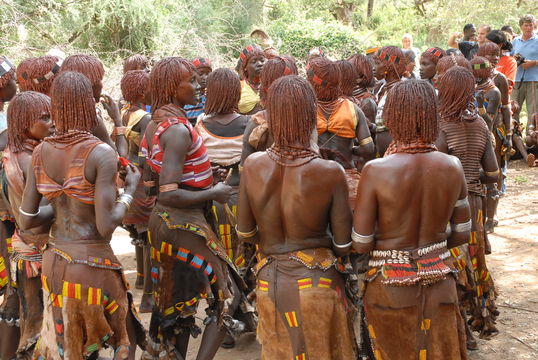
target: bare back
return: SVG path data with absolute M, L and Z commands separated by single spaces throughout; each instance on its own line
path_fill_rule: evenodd
M 365 166 L 360 183 L 354 225 L 357 232 L 365 235 L 376 232 L 375 249 L 403 249 L 420 247 L 446 239 L 445 229 L 453 215 L 455 202 L 467 195 L 463 170 L 457 158 L 437 152 L 414 154 L 398 153 L 385 158 L 372 161 Z
M 335 240 L 349 241 L 351 227 L 351 216 L 347 200 L 347 187 L 343 168 L 334 162 L 317 158 L 304 165 L 296 167 L 281 166 L 269 158 L 265 152 L 252 154 L 246 161 L 242 176 L 239 206 L 239 218 L 243 221 L 245 212 L 249 210 L 259 228 L 260 250 L 266 255 L 293 251 L 301 249 L 321 247 L 331 247 L 332 236 L 328 229 L 330 224 Z

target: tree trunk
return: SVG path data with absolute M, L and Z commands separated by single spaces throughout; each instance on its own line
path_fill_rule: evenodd
M 374 0 L 368 0 L 367 11 L 367 18 L 370 18 L 372 15 L 374 4 Z

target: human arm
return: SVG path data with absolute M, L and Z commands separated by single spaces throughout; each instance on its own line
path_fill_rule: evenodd
M 438 136 L 436 140 L 435 141 L 435 146 L 437 147 L 438 151 L 448 154 L 448 145 L 444 131 L 441 128 L 438 133 Z
M 356 137 L 359 143 L 358 149 L 353 153 L 362 157 L 367 161 L 373 159 L 375 155 L 375 150 L 374 143 L 369 130 L 368 123 L 364 114 L 357 105 L 354 104 L 355 111 L 357 118 Z
M 484 153 L 483 153 L 481 161 L 482 170 L 480 176 L 480 180 L 482 184 L 488 184 L 498 182 L 499 170 L 493 146 L 491 141 L 491 137 L 489 131 L 486 135 L 487 141 Z M 485 128 L 484 131 L 487 131 Z
M 245 131 L 243 137 L 243 146 L 242 151 L 241 160 L 240 164 L 243 165 L 248 156 L 257 151 L 254 147 L 250 144 L 249 139 L 252 132 L 258 125 L 251 118 L 246 126 Z
M 114 123 L 114 129 L 113 133 L 115 136 L 115 147 L 119 155 L 123 157 L 126 157 L 128 153 L 128 143 L 123 131 L 116 132 L 116 129 L 124 129 L 120 111 L 118 106 L 109 95 L 104 94 L 100 97 L 102 97 L 101 103 Z
M 340 165 L 334 164 L 338 166 L 331 172 L 335 174 L 330 177 L 334 179 L 333 186 L 333 194 L 330 211 L 330 223 L 333 239 L 332 248 L 336 256 L 341 257 L 346 255 L 350 252 L 352 244 L 351 236 L 352 220 L 351 210 L 349 204 L 349 193 L 343 168 Z
M 535 66 L 538 66 L 538 60 L 528 60 L 526 59 L 521 66 L 522 66 L 522 68 L 526 70 L 531 68 Z
M 459 32 L 455 32 L 450 36 L 448 41 L 447 44 L 449 47 L 458 49 L 458 43 L 456 39 L 460 39 L 464 35 Z
M 209 189 L 197 191 L 193 191 L 180 188 L 173 189 L 174 184 L 178 185 L 183 176 L 183 170 L 185 159 L 192 142 L 189 131 L 185 126 L 178 124 L 170 127 L 161 137 L 161 146 L 164 153 L 162 161 L 162 166 L 159 178 L 159 184 L 162 190 L 163 185 L 172 185 L 173 190 L 167 191 L 160 191 L 158 197 L 159 203 L 168 206 L 179 208 L 184 208 L 203 203 L 211 200 L 215 200 L 221 203 L 227 202 L 232 194 L 232 187 L 220 183 Z
M 259 244 L 259 234 L 257 230 L 257 223 L 251 208 L 248 190 L 248 176 L 243 176 L 240 183 L 237 210 L 237 224 L 236 229 L 239 240 L 255 244 Z M 247 174 L 249 170 L 251 161 L 247 159 L 245 163 L 245 167 L 243 168 L 244 174 Z
M 450 220 L 451 232 L 447 240 L 447 245 L 448 249 L 465 244 L 468 242 L 470 236 L 471 226 L 471 219 L 470 208 L 468 198 L 468 194 L 465 177 L 461 164 L 460 163 L 458 171 L 460 174 L 460 192 Z
M 366 118 L 370 123 L 375 124 L 375 117 L 377 113 L 377 105 L 373 99 L 374 98 L 367 98 L 362 102 L 360 107 L 364 114 Z
M 42 206 L 40 206 L 42 198 L 42 194 L 38 192 L 36 182 L 33 165 L 30 161 L 26 173 L 26 183 L 19 211 L 19 222 L 18 226 L 23 230 L 28 230 L 52 222 L 54 218 L 54 210 L 50 204 Z M 37 214 L 30 216 L 26 214 Z
M 363 169 L 359 183 L 355 208 L 353 218 L 353 227 L 352 231 L 353 247 L 358 253 L 367 253 L 371 251 L 375 248 L 375 228 L 377 220 L 377 215 L 378 207 L 375 188 L 375 169 L 372 169 L 372 163 L 367 163 Z

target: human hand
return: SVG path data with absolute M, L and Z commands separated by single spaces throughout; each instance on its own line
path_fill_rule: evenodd
M 125 171 L 126 171 L 125 180 L 125 192 L 130 194 L 132 195 L 135 191 L 141 176 L 140 172 L 133 164 L 129 163 L 128 165 L 124 167 Z
M 536 66 L 538 61 L 536 60 L 525 60 L 521 66 L 526 70 L 534 66 Z
M 483 107 L 484 103 L 484 99 L 485 95 L 484 91 L 479 91 L 476 95 L 476 99 L 478 107 Z
M 107 112 L 110 117 L 113 121 L 115 126 L 118 127 L 123 126 L 121 119 L 120 111 L 118 106 L 109 95 L 105 94 L 104 94 L 100 96 L 102 97 L 101 103 Z
M 221 182 L 217 184 L 212 188 L 213 194 L 213 199 L 218 202 L 222 204 L 223 204 L 229 201 L 234 192 L 232 187 Z
M 453 36 L 458 39 L 461 39 L 463 37 L 463 33 L 459 32 L 455 32 L 454 34 L 453 32 Z

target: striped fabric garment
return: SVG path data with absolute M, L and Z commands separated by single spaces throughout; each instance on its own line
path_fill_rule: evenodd
M 160 138 L 172 125 L 182 124 L 189 130 L 192 141 L 191 146 L 186 156 L 183 168 L 183 174 L 180 183 L 194 188 L 205 189 L 211 188 L 213 181 L 213 176 L 210 162 L 201 138 L 188 120 L 182 117 L 177 117 L 166 120 L 160 123 L 153 136 L 152 147 L 148 152 L 146 140 L 141 144 L 142 148 L 146 147 L 143 152 L 147 154 L 147 160 L 150 166 L 158 173 L 161 171 L 164 152 L 160 144 Z
M 195 105 L 188 105 L 184 106 L 184 110 L 186 111 L 187 117 L 191 124 L 194 125 L 196 124 L 198 116 L 204 113 L 204 108 L 206 100 L 206 99 L 205 95 L 201 95 L 199 103 Z

